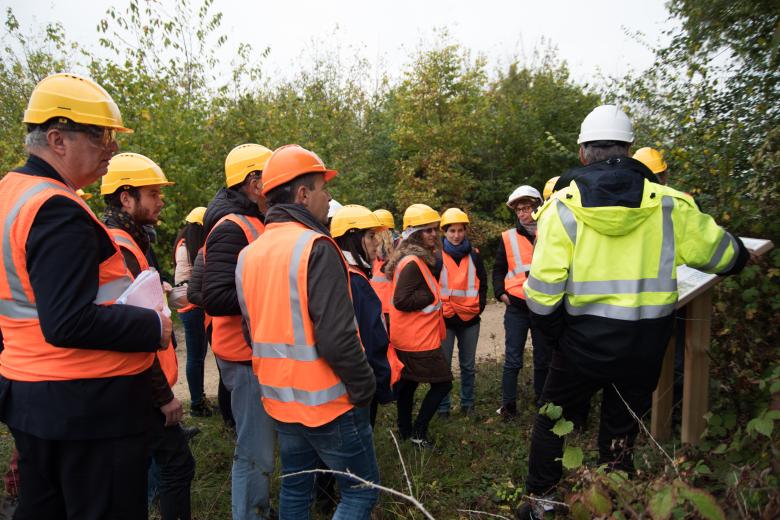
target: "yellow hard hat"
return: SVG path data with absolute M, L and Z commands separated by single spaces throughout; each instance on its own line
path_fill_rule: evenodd
M 207 208 L 200 206 L 201 207 L 196 207 L 190 211 L 184 220 L 189 223 L 197 223 L 203 225 L 204 216 Z
M 119 132 L 131 133 L 131 129 L 124 127 L 119 109 L 109 94 L 99 85 L 90 79 L 69 73 L 58 73 L 46 77 L 37 84 L 30 97 L 23 119 L 23 123 L 34 124 L 41 124 L 55 117 L 64 117 L 76 123 L 88 125 L 94 125 L 111 128 Z
M 440 228 L 456 223 L 469 224 L 469 219 L 466 213 L 461 210 L 457 208 L 451 208 L 443 212 L 441 216 Z
M 439 213 L 427 205 L 421 204 L 413 204 L 406 209 L 403 218 L 403 228 L 415 227 L 427 224 L 438 223 L 441 219 Z
M 114 156 L 109 162 L 107 174 L 102 177 L 100 195 L 114 194 L 119 188 L 125 186 L 141 187 L 146 186 L 167 186 L 175 184 L 168 181 L 160 167 L 153 161 L 147 157 L 136 153 L 123 153 Z
M 668 168 L 661 154 L 658 150 L 648 147 L 643 147 L 636 151 L 633 158 L 641 162 L 651 170 L 655 175 L 664 171 Z
M 77 194 L 82 200 L 87 201 L 93 197 L 93 195 L 89 193 L 84 192 L 82 189 L 77 189 L 76 192 Z
M 269 158 L 272 154 L 271 150 L 261 145 L 252 143 L 246 143 L 238 146 L 232 149 L 225 159 L 225 164 L 226 186 L 231 187 L 242 183 L 246 178 L 248 174 L 254 171 L 263 171 Z
M 393 216 L 391 212 L 385 209 L 378 209 L 373 212 L 379 220 L 383 227 L 390 229 L 394 229 L 395 225 Z
M 549 199 L 553 192 L 556 184 L 560 177 L 561 176 L 556 176 L 549 179 L 546 183 L 543 189 L 543 197 L 545 201 Z
M 332 237 L 336 238 L 343 235 L 350 229 L 370 229 L 383 227 L 377 216 L 364 206 L 351 204 L 342 207 L 336 212 L 332 219 L 330 228 Z

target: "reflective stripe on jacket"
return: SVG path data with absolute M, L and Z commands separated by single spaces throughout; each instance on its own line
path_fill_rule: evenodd
M 177 265 L 176 258 L 177 250 L 185 244 L 185 239 L 181 237 L 175 245 L 173 251 L 173 262 L 175 267 Z M 177 313 L 182 314 L 194 309 L 198 307 L 195 303 L 189 303 L 185 306 L 177 309 Z
M 46 342 L 38 318 L 34 296 L 26 266 L 26 245 L 28 236 L 38 211 L 52 196 L 64 196 L 79 204 L 108 235 L 109 231 L 75 192 L 60 182 L 50 179 L 10 172 L 0 182 L 0 191 L 4 194 L 0 201 L 0 217 L 2 221 L 2 268 L 0 272 L 0 327 L 3 333 L 4 350 L 0 355 L 0 374 L 11 380 L 32 382 L 41 381 L 58 381 L 126 376 L 138 374 L 151 366 L 154 355 L 150 353 L 126 353 L 104 350 L 57 347 Z M 131 283 L 132 279 L 126 267 L 121 253 L 117 247 L 115 254 L 99 265 L 99 287 L 93 302 L 98 305 L 111 305 Z
M 503 231 L 502 238 L 506 254 L 508 267 L 505 279 L 505 291 L 515 297 L 525 299 L 524 285 L 527 279 L 527 274 L 531 269 L 531 263 L 534 252 L 534 246 L 527 238 L 521 235 L 514 229 Z
M 433 302 L 419 311 L 409 312 L 399 311 L 391 301 L 390 314 L 390 320 L 391 324 L 390 337 L 391 342 L 396 349 L 410 351 L 424 351 L 439 348 L 446 333 L 442 311 L 442 302 L 438 284 L 425 262 L 415 255 L 407 255 L 399 261 L 394 273 L 393 284 L 393 294 L 400 275 L 404 268 L 411 263 L 416 264 L 434 298 Z
M 329 240 L 341 255 L 339 248 L 331 238 L 298 223 L 286 222 L 269 224 L 260 238 L 241 252 L 236 270 L 236 282 L 238 297 L 252 337 L 252 355 L 253 367 L 260 383 L 263 405 L 268 414 L 279 421 L 315 427 L 328 423 L 352 408 L 345 385 L 318 352 L 313 323 L 308 311 L 308 262 L 312 248 L 317 240 Z M 344 257 L 346 284 L 350 286 Z
M 537 314 L 549 315 L 563 302 L 567 314 L 574 316 L 590 316 L 629 321 L 662 318 L 673 313 L 677 300 L 676 266 L 683 264 L 711 273 L 728 272 L 737 260 L 739 247 L 734 237 L 716 224 L 712 217 L 699 211 L 689 196 L 668 187 L 657 185 L 645 180 L 641 203 L 638 208 L 618 206 L 582 207 L 578 186 L 574 183 L 555 199 L 548 201 L 539 212 L 539 237 L 533 259 L 533 264 L 526 288 L 527 302 L 530 309 Z
M 377 258 L 374 261 L 372 267 L 370 283 L 382 304 L 382 312 L 389 315 L 392 296 L 392 283 L 381 269 L 386 262 Z
M 212 323 L 212 350 L 217 357 L 226 361 L 237 362 L 246 362 L 252 359 L 252 350 L 246 343 L 242 329 L 242 318 L 239 314 L 232 316 L 214 316 Z M 220 219 L 211 230 L 210 235 L 224 222 L 229 221 L 239 226 L 244 233 L 249 244 L 253 243 L 265 230 L 265 226 L 258 218 L 239 214 L 228 214 Z M 207 263 L 207 252 L 204 245 L 204 259 Z
M 109 232 L 121 249 L 122 247 L 132 253 L 138 264 L 141 272 L 150 268 L 148 260 L 140 248 L 129 233 L 123 230 L 115 228 L 109 228 Z M 161 368 L 169 385 L 172 389 L 178 378 L 178 362 L 175 350 L 171 339 L 167 348 L 156 352 Z
M 464 256 L 459 265 L 447 252 L 442 252 L 443 265 L 440 275 L 440 288 L 444 317 L 449 318 L 456 314 L 464 321 L 468 321 L 479 315 L 480 310 L 479 293 L 480 284 L 476 271 L 476 266 L 470 253 Z

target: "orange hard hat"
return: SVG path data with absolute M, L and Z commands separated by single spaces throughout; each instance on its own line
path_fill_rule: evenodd
M 262 194 L 266 195 L 275 188 L 285 184 L 300 176 L 310 173 L 323 173 L 326 183 L 337 175 L 337 171 L 327 169 L 321 159 L 314 153 L 296 144 L 289 144 L 276 149 L 268 160 L 262 173 Z

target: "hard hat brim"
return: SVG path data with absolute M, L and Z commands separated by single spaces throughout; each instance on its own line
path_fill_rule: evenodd
M 323 173 L 325 182 L 329 182 L 338 175 L 338 171 L 334 170 L 325 170 Z

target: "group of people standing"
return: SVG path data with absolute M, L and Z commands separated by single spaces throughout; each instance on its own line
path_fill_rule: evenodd
M 396 401 L 399 436 L 424 449 L 434 446 L 427 429 L 436 412 L 450 414 L 454 347 L 458 345 L 461 414 L 470 415 L 475 407 L 475 355 L 487 292 L 487 273 L 479 251 L 468 240 L 470 217 L 458 207 L 440 213 L 423 203 L 407 207 L 399 237 L 390 212 L 350 204 L 333 211 L 327 185 L 337 174 L 313 152 L 293 143 L 273 150 L 248 142 L 233 149 L 225 159 L 225 184 L 207 206 L 192 209 L 174 243 L 175 280 L 161 282 L 185 324 L 191 416 L 211 415 L 213 409 L 203 391 L 204 358 L 210 341 L 220 373 L 219 409 L 237 434 L 231 480 L 232 518 L 308 518 L 316 487 L 327 487 L 321 472 L 334 474 L 340 497 L 332 517 L 340 519 L 368 519 L 378 499 L 379 473 L 372 432 L 378 405 Z M 115 132 L 128 132 L 111 97 L 96 82 L 71 74 L 54 74 L 36 85 L 24 116 L 28 161 L 0 180 L 1 255 L 0 284 L 0 419 L 11 429 L 19 454 L 20 491 L 16 519 L 59 519 L 146 518 L 150 488 L 158 489 L 162 519 L 190 519 L 190 487 L 196 465 L 187 442 L 198 430 L 182 426 L 183 406 L 171 391 L 179 376 L 170 316 L 163 307 L 149 309 L 116 303 L 138 275 L 159 265 L 152 246 L 165 187 L 172 184 L 154 160 L 137 153 L 118 154 Z M 742 243 L 700 212 L 689 196 L 661 185 L 648 167 L 627 155 L 634 137 L 630 121 L 619 108 L 604 104 L 583 121 L 579 143 L 583 168 L 565 173 L 544 198 L 532 186 L 518 186 L 506 203 L 518 218 L 514 227 L 502 233 L 492 277 L 496 298 L 505 304 L 506 346 L 500 415 L 508 420 L 517 414 L 518 374 L 529 329 L 533 342 L 535 404 L 558 403 L 567 417 L 580 416 L 597 389 L 604 389 L 599 437 L 600 462 L 629 470 L 637 426 L 626 405 L 640 415 L 647 409 L 671 329 L 676 295 L 675 266 L 684 263 L 723 275 L 739 271 L 749 257 Z M 517 511 L 518 518 L 540 518 L 561 475 L 561 441 L 550 433 L 550 419 L 539 413 L 533 428 L 527 488 L 534 498 Z M 98 218 L 76 191 L 102 178 L 105 213 Z M 278 448 L 282 475 L 278 511 L 271 508 L 270 483 Z M 415 417 L 414 396 L 419 384 L 430 385 Z

